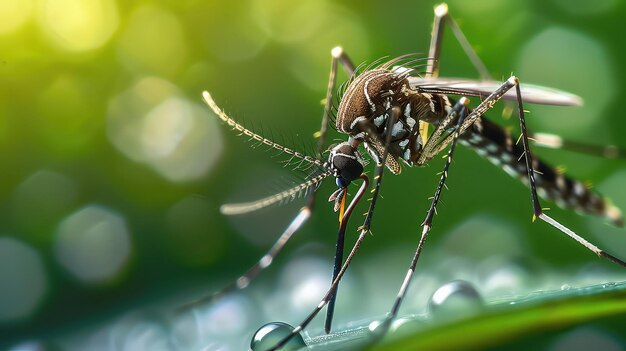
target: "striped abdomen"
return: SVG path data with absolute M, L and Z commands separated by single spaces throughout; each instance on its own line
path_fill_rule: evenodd
M 615 225 L 624 226 L 624 220 L 620 210 L 609 203 L 604 198 L 588 189 L 582 182 L 572 179 L 559 172 L 553 167 L 535 157 L 533 157 L 533 167 L 536 172 L 535 177 L 538 194 L 542 197 L 553 201 L 562 208 L 569 208 L 581 212 L 607 218 Z M 516 145 L 516 139 L 511 134 L 501 127 L 483 117 L 480 121 L 461 136 L 461 143 L 473 149 L 479 154 L 517 179 L 528 185 L 527 169 L 522 157 L 524 151 L 521 142 Z

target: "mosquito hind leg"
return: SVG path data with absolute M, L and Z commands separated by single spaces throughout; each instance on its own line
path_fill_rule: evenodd
M 426 74 L 426 78 L 434 78 L 438 77 L 442 42 L 444 29 L 444 25 L 448 24 L 465 53 L 472 63 L 480 75 L 481 79 L 486 80 L 491 80 L 492 78 L 486 67 L 473 48 L 452 16 L 449 15 L 447 4 L 443 3 L 436 6 L 434 10 L 435 15 L 429 50 L 429 59 Z
M 533 160 L 529 146 L 528 135 L 524 115 L 523 103 L 519 84 L 519 80 L 515 79 L 515 86 L 517 99 L 518 115 L 521 132 L 521 139 L 524 152 L 524 156 L 528 177 L 531 194 L 531 198 L 534 216 L 551 225 L 600 257 L 604 257 L 622 266 L 626 267 L 626 262 L 614 256 L 599 248 L 577 234 L 573 231 L 556 220 L 543 213 L 541 205 L 537 192 L 535 181 L 535 171 L 533 165 Z

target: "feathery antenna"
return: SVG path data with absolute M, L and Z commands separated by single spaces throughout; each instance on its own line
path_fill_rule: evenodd
M 302 194 L 303 191 L 307 191 L 311 188 L 318 186 L 322 180 L 332 174 L 329 170 L 310 179 L 296 186 L 281 192 L 255 201 L 232 204 L 225 204 L 220 207 L 221 212 L 226 215 L 236 215 L 243 214 L 255 211 L 283 201 L 294 199 Z
M 285 153 L 310 164 L 314 164 L 325 169 L 324 162 L 284 146 L 262 136 L 248 129 L 228 116 L 215 102 L 206 90 L 202 94 L 204 100 L 217 116 L 235 130 L 240 132 L 245 135 L 258 142 Z

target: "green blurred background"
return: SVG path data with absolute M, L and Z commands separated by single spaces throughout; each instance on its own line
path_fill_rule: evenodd
M 63 338 L 106 324 L 129 312 L 156 305 L 161 313 L 224 286 L 261 256 L 302 204 L 302 200 L 249 215 L 227 218 L 219 214 L 219 204 L 256 199 L 299 182 L 306 175 L 283 167 L 271 153 L 253 149 L 224 126 L 201 103 L 200 92 L 207 89 L 231 116 L 297 147 L 316 145 L 313 136 L 319 125 L 330 63 L 330 49 L 340 44 L 356 63 L 428 50 L 435 1 L 299 1 L 277 0 L 213 1 L 16 0 L 0 2 L 0 153 L 2 161 L 0 196 L 0 347 L 27 340 L 60 341 L 60 348 L 72 349 Z M 458 1 L 448 1 L 450 11 L 496 80 L 514 73 L 524 82 L 557 87 L 583 96 L 584 108 L 529 106 L 528 124 L 533 131 L 553 132 L 578 141 L 626 146 L 621 83 L 626 77 L 623 21 L 626 5 L 623 1 Z M 435 284 L 448 278 L 467 278 L 451 267 L 483 267 L 485 276 L 505 265 L 487 260 L 494 255 L 528 269 L 527 276 L 542 274 L 541 282 L 514 284 L 506 293 L 602 281 L 608 276 L 626 279 L 626 274 L 588 252 L 543 223 L 532 223 L 529 190 L 472 152 L 464 149 L 458 152 L 425 255 L 417 270 L 443 274 L 429 277 Z M 429 204 L 442 162 L 436 159 L 429 168 L 405 169 L 401 177 L 386 176 L 372 231 L 354 264 L 353 288 L 348 284 L 339 302 L 361 311 L 361 318 L 384 313 L 391 305 L 418 238 L 418 226 Z M 279 291 L 285 275 L 308 276 L 311 264 L 300 267 L 294 259 L 309 256 L 329 280 L 337 218 L 323 200 L 335 189 L 332 181 L 320 187 L 316 213 L 260 282 L 251 287 L 249 304 L 262 311 L 260 321 L 283 319 L 295 324 L 309 308 L 276 314 L 261 305 Z M 538 154 L 576 178 L 590 180 L 619 206 L 626 209 L 626 163 L 556 150 L 536 150 Z M 619 257 L 626 258 L 626 235 L 598 219 L 578 216 L 547 203 L 552 215 Z M 479 77 L 447 29 L 441 63 L 441 76 Z M 495 108 L 490 118 L 515 129 L 517 121 L 500 117 L 502 108 Z M 370 294 L 367 310 L 349 299 L 351 294 Z M 339 321 L 355 318 L 348 306 Z M 244 333 L 258 325 L 249 319 Z M 361 219 L 355 215 L 351 235 Z M 312 294 L 311 307 L 321 295 Z

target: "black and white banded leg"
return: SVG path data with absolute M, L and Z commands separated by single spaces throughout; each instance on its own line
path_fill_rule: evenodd
M 429 209 L 425 218 L 421 225 L 422 227 L 422 234 L 410 265 L 393 305 L 388 315 L 386 320 L 382 326 L 380 336 L 384 335 L 393 320 L 397 315 L 401 304 L 404 299 L 411 280 L 414 274 L 417 262 L 419 258 L 428 234 L 432 226 L 434 216 L 437 212 L 436 209 L 443 189 L 448 176 L 448 173 L 460 134 L 460 127 L 468 113 L 467 106 L 469 102 L 468 98 L 462 97 L 454 107 L 454 111 L 458 111 L 458 119 L 456 125 L 455 131 L 451 134 L 452 138 L 443 170 Z
M 559 222 L 543 213 L 537 192 L 537 188 L 535 182 L 535 172 L 529 145 L 528 133 L 525 122 L 522 98 L 520 90 L 518 77 L 512 76 L 490 95 L 477 107 L 468 116 L 460 127 L 460 133 L 462 134 L 469 128 L 509 90 L 515 88 L 521 133 L 520 139 L 524 150 L 523 154 L 531 193 L 531 199 L 534 216 L 548 223 L 599 256 L 604 257 L 622 266 L 626 266 L 626 262 L 619 259 L 594 245 L 577 234 Z M 441 143 L 449 143 L 450 135 Z

